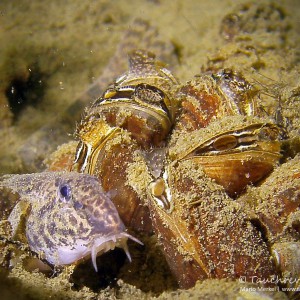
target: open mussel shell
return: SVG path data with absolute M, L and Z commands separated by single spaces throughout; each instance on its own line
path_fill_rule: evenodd
M 142 201 L 137 191 L 128 184 L 126 174 L 134 160 L 136 150 L 141 157 L 141 149 L 147 150 L 165 144 L 165 139 L 173 124 L 178 106 L 178 101 L 174 96 L 173 89 L 177 82 L 170 72 L 159 65 L 155 60 L 155 56 L 150 52 L 139 50 L 129 54 L 129 70 L 117 79 L 92 106 L 85 111 L 85 116 L 78 126 L 76 133 L 79 141 L 72 169 L 81 172 L 86 172 L 98 177 L 105 191 L 109 192 L 112 199 L 125 225 L 134 229 L 148 230 L 151 226 L 148 210 Z
M 101 153 L 103 154 L 103 149 L 108 141 L 116 135 L 120 134 L 120 128 L 109 126 L 106 121 L 101 118 L 90 118 L 79 125 L 79 129 L 77 135 L 79 136 L 80 140 L 78 144 L 74 161 L 74 168 L 80 172 L 86 172 L 90 174 L 94 174 L 94 168 Z
M 212 74 L 212 76 L 215 80 L 219 89 L 226 100 L 227 104 L 235 114 L 250 116 L 258 116 L 260 111 L 258 107 L 257 102 L 256 96 L 258 95 L 258 90 L 245 79 L 242 74 L 234 70 L 230 69 L 224 69 L 215 74 Z
M 86 110 L 86 114 L 88 118 L 104 118 L 107 123 L 111 126 L 125 129 L 130 132 L 139 145 L 145 149 L 151 146 L 158 146 L 166 137 L 169 133 L 175 119 L 176 114 L 178 110 L 179 102 L 175 95 L 175 90 L 178 84 L 176 80 L 168 70 L 160 66 L 155 60 L 155 56 L 151 53 L 146 51 L 139 50 L 131 53 L 129 57 L 129 71 L 124 74 L 117 79 L 114 84 L 109 87 L 100 98 L 95 101 L 91 107 Z
M 265 123 L 258 119 L 254 118 L 245 118 L 238 116 L 223 118 L 222 121 L 211 123 L 207 128 L 192 132 L 189 136 L 189 140 L 186 140 L 185 146 L 178 145 L 178 140 L 182 143 L 186 137 L 182 133 L 169 150 L 169 157 L 171 161 L 180 160 L 189 160 L 199 165 L 208 176 L 224 187 L 226 191 L 230 196 L 235 197 L 243 191 L 247 185 L 255 183 L 264 178 L 269 174 L 278 163 L 281 157 L 280 150 L 280 131 L 278 127 L 271 123 Z
M 153 86 L 145 85 L 140 85 L 135 87 L 127 87 L 123 88 L 118 91 L 110 92 L 110 97 L 101 101 L 98 106 L 91 109 L 91 113 L 103 116 L 110 125 L 125 129 L 131 133 L 141 146 L 147 149 L 150 145 L 157 145 L 166 137 L 170 130 L 173 122 L 172 117 L 166 107 L 165 102 L 169 100 L 165 94 L 160 90 Z M 143 100 L 147 99 L 148 103 Z

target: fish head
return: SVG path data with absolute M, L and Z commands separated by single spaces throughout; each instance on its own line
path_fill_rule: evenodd
M 140 243 L 137 239 L 128 234 L 116 208 L 106 192 L 104 192 L 97 178 L 86 174 L 81 174 L 73 172 L 68 173 L 52 172 L 35 188 L 39 190 L 39 201 L 31 201 L 31 210 L 26 223 L 26 235 L 30 248 L 34 251 L 41 254 L 46 260 L 55 265 L 64 265 L 71 264 L 86 257 L 91 256 L 95 270 L 97 271 L 96 258 L 99 253 L 103 253 L 116 247 L 122 247 L 130 260 L 130 256 L 127 247 L 127 239 L 129 238 Z

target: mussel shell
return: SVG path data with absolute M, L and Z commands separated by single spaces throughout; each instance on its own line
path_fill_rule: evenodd
M 252 85 L 239 73 L 231 69 L 224 69 L 215 74 L 212 75 L 216 81 L 219 89 L 222 93 L 226 99 L 228 104 L 235 113 L 236 114 L 244 115 L 249 116 L 258 116 L 260 111 L 257 104 L 257 100 L 255 96 L 258 94 L 258 90 Z
M 146 51 L 138 50 L 133 52 L 129 56 L 129 70 L 118 78 L 104 93 L 100 98 L 95 101 L 91 107 L 86 110 L 86 121 L 82 120 L 83 126 L 91 119 L 103 118 L 109 126 L 121 128 L 125 129 L 131 133 L 134 138 L 142 148 L 147 149 L 151 146 L 160 146 L 164 141 L 169 133 L 174 122 L 176 114 L 178 110 L 179 102 L 175 95 L 175 90 L 178 82 L 167 69 L 162 68 L 155 60 L 155 55 Z
M 130 185 L 128 182 L 128 176 L 130 165 L 134 162 L 135 152 L 138 152 L 139 148 L 137 144 L 126 131 L 120 129 L 120 132 L 116 135 L 107 140 L 107 141 L 101 150 L 101 153 L 97 159 L 93 160 L 93 175 L 99 178 L 103 188 L 109 195 L 117 209 L 120 216 L 126 227 L 139 231 L 150 232 L 152 227 L 147 206 L 145 205 L 143 195 L 138 194 Z
M 233 116 L 229 116 L 210 123 L 210 125 L 205 128 L 194 131 L 188 134 L 186 132 L 174 130 L 169 145 L 169 158 L 173 161 L 196 155 L 215 155 L 227 153 L 236 153 L 249 150 L 258 150 L 276 153 L 280 152 L 281 148 L 281 132 L 278 126 L 269 122 L 271 121 L 253 117 Z
M 122 128 L 130 132 L 136 141 L 144 148 L 149 148 L 150 145 L 157 145 L 166 138 L 171 128 L 173 121 L 173 116 L 171 116 L 166 108 L 165 102 L 170 102 L 166 95 L 161 91 L 152 92 L 159 94 L 157 97 L 157 102 L 151 103 L 153 96 L 148 91 L 152 91 L 156 87 L 145 86 L 142 91 L 139 85 L 138 87 L 129 87 L 126 89 L 133 89 L 132 94 L 127 96 L 131 98 L 121 98 L 122 96 L 117 94 L 112 97 L 103 100 L 96 106 L 90 109 L 89 114 L 102 116 L 110 126 Z M 147 101 L 136 97 L 136 89 L 139 89 L 138 96 L 142 99 L 142 93 L 147 94 Z
M 78 145 L 78 141 L 71 141 L 71 142 L 63 144 L 57 148 L 57 150 L 50 155 L 44 162 L 47 166 L 47 170 L 52 171 L 62 171 L 64 170 L 71 171 L 74 165 L 74 158 L 77 152 Z
M 80 129 L 77 134 L 79 136 L 80 140 L 78 144 L 74 161 L 74 165 L 73 169 L 82 172 L 86 172 L 90 174 L 94 174 L 94 168 L 97 161 L 102 156 L 99 154 L 103 153 L 106 143 L 116 135 L 120 134 L 121 129 L 116 127 L 109 126 L 106 121 L 102 118 L 94 118 L 92 117 L 87 119 L 87 121 L 80 124 Z
M 300 282 L 300 242 L 280 242 L 272 245 L 272 251 L 271 249 L 272 254 L 275 259 L 275 262 L 277 267 L 281 273 L 286 279 L 290 279 L 296 281 L 299 277 Z M 294 285 L 289 285 L 292 286 Z
M 203 280 L 207 278 L 238 278 L 242 276 L 251 281 L 251 276 L 267 277 L 274 273 L 274 266 L 267 247 L 258 231 L 249 221 L 241 206 L 229 198 L 222 187 L 214 182 L 191 161 L 185 160 L 172 163 L 165 169 L 168 174 L 164 176 L 165 190 L 169 189 L 169 194 L 164 198 L 170 203 L 169 207 L 164 207 L 157 199 L 159 195 L 153 195 L 153 186 L 149 185 L 149 206 L 154 228 L 163 246 L 163 249 L 170 267 L 178 280 L 180 287 L 188 288 L 194 285 L 197 280 Z
M 261 111 L 258 107 L 257 103 L 258 101 L 257 97 L 258 91 L 240 74 L 228 68 L 210 76 L 206 75 L 198 76 L 181 87 L 178 94 L 182 99 L 182 111 L 175 128 L 187 131 L 192 131 L 201 128 L 205 128 L 213 121 L 230 115 L 253 116 L 257 116 L 261 115 Z
M 290 299 L 299 299 L 300 279 L 300 242 L 296 242 L 290 241 L 292 242 L 282 242 L 276 243 L 272 245 L 271 252 L 275 260 L 276 266 L 281 275 L 279 278 L 279 285 L 282 287 L 287 287 L 287 293 Z
M 264 229 L 264 233 L 266 238 L 270 244 L 280 241 L 284 238 L 284 241 L 290 241 L 299 240 L 300 236 L 300 215 L 299 211 L 300 205 L 300 157 L 299 155 L 275 169 L 271 175 L 267 178 L 261 186 L 251 188 L 248 193 L 239 198 L 238 201 L 244 205 L 247 205 L 255 214 L 256 222 L 258 222 L 260 227 Z
M 171 86 L 179 84 L 177 80 L 168 69 L 164 68 L 162 63 L 156 60 L 155 54 L 151 52 L 146 50 L 139 49 L 130 52 L 128 56 L 129 58 L 129 70 L 124 74 L 118 77 L 115 82 L 115 86 L 124 86 L 137 85 L 141 83 L 145 83 L 159 87 L 160 87 L 164 90 L 168 90 Z
M 266 177 L 278 163 L 281 157 L 280 131 L 278 127 L 271 123 L 265 123 L 259 119 L 251 117 L 232 116 L 212 123 L 205 128 L 194 131 L 188 135 L 182 132 L 174 132 L 172 138 L 168 154 L 168 158 L 172 161 L 189 160 L 199 165 L 208 176 L 224 187 L 230 196 L 235 197 L 243 191 L 247 185 L 255 183 Z
M 196 156 L 190 159 L 195 163 L 199 164 L 203 169 L 207 176 L 215 180 L 218 184 L 222 185 L 230 197 L 235 197 L 245 190 L 246 186 L 250 184 L 253 184 L 266 177 L 273 169 L 278 162 L 280 155 L 261 151 L 246 151 L 248 152 L 243 152 L 231 154 L 227 154 L 212 156 Z
M 182 99 L 182 110 L 175 128 L 179 130 L 191 131 L 208 126 L 213 120 L 220 118 L 225 115 L 231 115 L 232 113 L 226 110 L 226 106 L 224 104 L 224 100 L 218 89 L 215 81 L 209 76 L 200 76 L 202 77 L 197 77 L 193 80 L 187 83 L 179 90 L 178 94 Z

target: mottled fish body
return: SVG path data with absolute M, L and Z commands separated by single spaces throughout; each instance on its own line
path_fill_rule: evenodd
M 8 188 L 14 193 L 19 193 L 20 201 L 14 208 L 9 217 L 13 232 L 17 232 L 20 221 L 20 203 L 27 203 L 25 233 L 30 249 L 40 255 L 53 265 L 64 265 L 71 264 L 90 255 L 95 269 L 97 272 L 96 258 L 98 253 L 103 253 L 116 247 L 122 247 L 130 260 L 130 256 L 127 246 L 128 238 L 140 243 L 137 239 L 128 234 L 116 208 L 107 194 L 103 190 L 99 182 L 94 176 L 72 172 L 43 172 L 42 173 L 15 175 L 4 175 L 0 180 L 0 188 Z

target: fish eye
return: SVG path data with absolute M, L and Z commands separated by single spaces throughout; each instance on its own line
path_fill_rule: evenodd
M 60 199 L 64 202 L 69 202 L 67 201 L 71 200 L 72 196 L 71 191 L 71 187 L 69 186 L 70 185 L 64 184 L 59 187 L 59 193 Z

